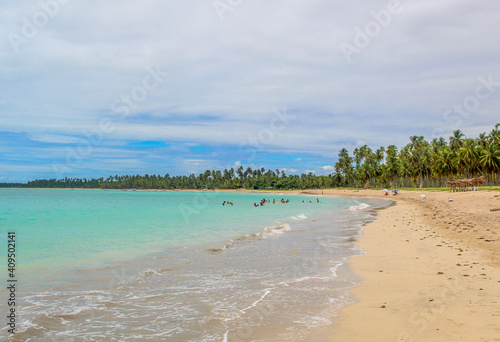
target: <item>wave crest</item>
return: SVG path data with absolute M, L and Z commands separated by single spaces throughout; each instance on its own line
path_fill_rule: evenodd
M 264 240 L 272 236 L 280 235 L 287 231 L 291 230 L 290 224 L 282 224 L 275 226 L 266 228 L 262 231 L 257 233 L 249 234 L 242 235 L 230 240 L 226 242 L 221 246 L 207 249 L 208 252 L 213 253 L 219 253 L 231 248 L 236 244 L 245 242 L 249 242 L 257 240 Z
M 348 210 L 352 212 L 354 212 L 362 210 L 367 208 L 371 206 L 366 203 L 363 203 L 357 202 L 358 204 L 354 206 L 350 206 Z

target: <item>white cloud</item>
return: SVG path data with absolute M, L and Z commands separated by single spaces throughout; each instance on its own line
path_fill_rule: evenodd
M 346 3 L 318 0 L 307 1 L 287 0 L 245 2 L 220 20 L 210 1 L 170 2 L 155 0 L 140 3 L 129 0 L 112 0 L 98 3 L 68 2 L 35 36 L 19 46 L 19 53 L 15 53 L 8 39 L 0 40 L 0 104 L 0 126 L 3 132 L 27 133 L 34 140 L 46 143 L 77 144 L 85 132 L 98 129 L 103 118 L 112 118 L 115 131 L 103 135 L 105 143 L 129 140 L 153 140 L 177 143 L 171 149 L 181 148 L 181 144 L 220 146 L 226 144 L 239 146 L 255 139 L 260 150 L 275 153 L 300 154 L 302 158 L 292 158 L 304 164 L 303 154 L 315 154 L 334 159 L 341 147 L 368 144 L 372 147 L 407 144 L 409 135 L 425 135 L 429 140 L 435 128 L 444 128 L 445 134 L 459 128 L 470 136 L 496 123 L 500 101 L 498 88 L 468 116 L 444 117 L 445 112 L 474 92 L 481 76 L 500 82 L 500 46 L 495 38 L 500 35 L 499 2 L 478 2 L 442 0 L 403 3 L 404 10 L 393 17 L 389 25 L 348 64 L 339 48 L 340 43 L 353 41 L 356 27 L 364 27 L 372 18 L 370 13 L 387 8 L 387 0 L 357 0 Z M 2 3 L 0 36 L 7 37 L 9 33 L 21 34 L 22 17 L 32 18 L 40 8 L 36 2 L 19 1 Z M 143 93 L 146 67 L 157 67 L 167 74 L 153 88 Z M 289 122 L 269 134 L 274 108 L 287 108 Z M 113 111 L 112 104 L 124 96 L 135 99 L 129 107 L 131 115 L 124 119 Z M 318 168 L 326 162 L 303 167 Z
M 331 172 L 335 170 L 334 166 L 330 165 L 324 165 L 326 166 L 321 166 L 321 170 L 322 169 L 325 171 L 329 171 Z
M 69 136 L 59 135 L 42 134 L 38 134 L 31 137 L 31 140 L 36 141 L 48 143 L 65 144 L 76 144 L 85 142 L 85 140 L 83 139 Z

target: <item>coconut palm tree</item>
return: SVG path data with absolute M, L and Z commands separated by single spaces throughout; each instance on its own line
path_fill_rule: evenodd
M 490 175 L 493 182 L 497 182 L 496 181 L 500 172 L 500 149 L 497 144 L 492 141 L 483 148 L 480 155 L 479 160 L 480 165 L 486 174 Z
M 396 146 L 394 145 L 389 145 L 386 150 L 386 160 L 385 160 L 387 180 L 388 179 L 392 180 L 394 186 L 398 187 L 398 178 L 397 178 L 400 170 L 400 166 L 398 158 L 398 151 Z
M 236 172 L 241 179 L 243 176 L 243 171 L 244 169 L 242 165 L 241 165 L 237 168 Z
M 455 174 L 456 170 L 454 162 L 455 158 L 455 154 L 447 147 L 446 147 L 439 151 L 435 158 L 433 165 L 436 169 L 436 173 L 440 178 Z
M 480 150 L 479 150 L 475 140 L 473 139 L 465 139 L 462 147 L 457 151 L 458 164 L 464 174 L 469 177 L 479 173 L 481 169 L 479 163 Z
M 496 144 L 500 147 L 500 123 L 499 123 L 497 124 L 496 124 L 494 129 L 490 132 L 489 137 L 490 141 Z
M 454 132 L 453 130 L 453 137 L 452 135 L 449 139 L 449 145 L 453 152 L 454 151 L 458 151 L 458 149 L 462 147 L 464 143 L 464 140 L 463 140 L 465 136 L 464 133 L 459 130 L 455 130 Z
M 356 165 L 356 169 L 357 168 L 360 166 L 362 159 L 361 152 L 360 154 L 360 149 L 357 147 L 356 147 L 353 152 L 354 157 L 354 161 Z
M 342 181 L 343 185 L 347 186 L 351 186 L 354 179 L 353 178 L 354 172 L 352 164 L 353 162 L 353 158 L 349 156 L 349 153 L 346 148 L 342 148 L 338 154 L 338 160 L 335 166 L 336 173 L 340 176 Z
M 402 185 L 407 186 L 411 185 L 411 183 L 407 183 L 407 182 L 409 178 L 413 173 L 412 166 L 410 162 L 410 158 L 406 156 L 410 153 L 405 149 L 403 149 L 400 154 L 399 171 L 400 175 L 403 179 Z
M 484 148 L 487 144 L 490 139 L 486 133 L 480 133 L 477 139 L 477 142 L 480 147 Z
M 248 166 L 244 173 L 244 178 L 248 178 L 246 177 L 253 175 L 253 173 L 252 169 L 249 167 Z
M 428 143 L 425 141 L 423 136 L 410 136 L 410 144 L 407 145 L 410 153 L 409 156 L 412 163 L 415 171 L 418 176 L 419 184 L 419 188 L 423 188 L 423 177 L 426 170 L 426 163 L 429 158 L 429 152 Z

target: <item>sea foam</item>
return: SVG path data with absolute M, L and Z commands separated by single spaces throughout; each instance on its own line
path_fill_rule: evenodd
M 349 211 L 354 212 L 362 210 L 367 208 L 371 206 L 366 203 L 364 203 L 356 202 L 359 204 L 352 206 L 349 207 Z

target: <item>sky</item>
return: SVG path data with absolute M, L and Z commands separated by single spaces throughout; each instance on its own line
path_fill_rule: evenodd
M 0 5 L 0 182 L 25 182 L 32 179 L 74 177 L 87 178 L 129 174 L 185 175 L 239 166 L 283 170 L 288 174 L 314 173 L 320 175 L 332 173 L 340 148 L 352 150 L 366 143 L 373 148 L 394 144 L 400 148 L 408 143 L 411 135 L 423 135 L 427 140 L 442 136 L 446 138 L 457 128 L 470 137 L 489 131 L 500 121 L 500 2 L 460 0 L 353 0 L 349 1 L 319 0 L 190 0 L 101 1 L 42 0 L 5 2 Z

